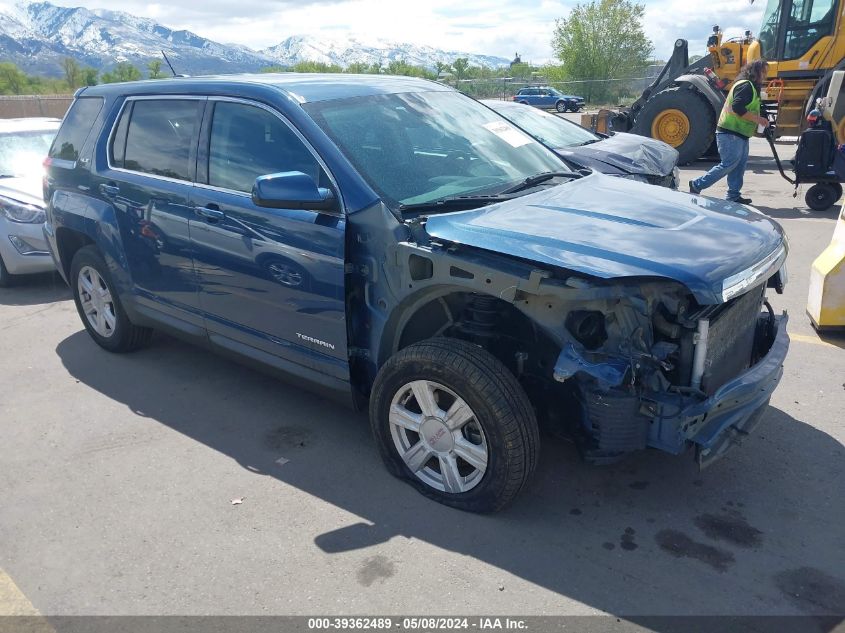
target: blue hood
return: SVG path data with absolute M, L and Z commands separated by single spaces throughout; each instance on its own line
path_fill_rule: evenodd
M 474 210 L 429 216 L 425 229 L 433 237 L 571 270 L 604 279 L 631 277 L 662 277 L 684 283 L 701 304 L 721 303 L 722 281 L 759 263 L 780 247 L 784 240 L 781 226 L 762 214 L 740 205 L 595 173 L 590 176 L 515 199 Z

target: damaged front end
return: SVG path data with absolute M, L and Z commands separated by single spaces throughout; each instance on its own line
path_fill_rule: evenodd
M 576 438 L 585 458 L 596 463 L 609 463 L 632 451 L 653 447 L 676 455 L 694 445 L 699 463 L 706 466 L 743 438 L 759 420 L 780 379 L 789 341 L 786 331 L 787 315 L 775 316 L 764 297 L 764 288 L 760 286 L 721 305 L 698 307 L 693 300 L 665 294 L 648 302 L 652 309 L 650 328 L 642 328 L 638 337 L 623 339 L 627 343 L 615 350 L 605 342 L 600 348 L 591 349 L 590 340 L 580 340 L 578 331 L 571 332 L 577 341 L 564 346 L 554 367 L 554 379 L 575 395 L 577 424 Z M 638 341 L 633 348 L 628 343 L 632 340 Z

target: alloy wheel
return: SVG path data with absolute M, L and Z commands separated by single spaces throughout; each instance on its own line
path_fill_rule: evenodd
M 389 414 L 390 431 L 396 450 L 408 468 L 419 480 L 440 491 L 456 494 L 470 491 L 481 482 L 488 467 L 489 455 L 488 443 L 482 427 L 469 405 L 453 391 L 435 381 L 417 380 L 406 384 L 397 391 L 391 403 Z
M 109 288 L 102 276 L 93 267 L 85 266 L 79 270 L 78 279 L 78 291 L 82 310 L 89 324 L 97 334 L 105 338 L 111 337 L 115 331 L 117 319 L 114 302 Z

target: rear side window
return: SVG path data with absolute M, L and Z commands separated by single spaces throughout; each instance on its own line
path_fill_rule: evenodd
M 77 161 L 81 150 L 90 132 L 103 105 L 103 99 L 98 97 L 83 98 L 75 100 L 65 117 L 49 153 L 50 158 L 72 161 Z
M 195 100 L 139 100 L 132 103 L 131 115 L 123 114 L 129 118 L 124 142 L 120 136 L 123 118 L 119 124 L 110 150 L 116 166 L 135 171 L 182 180 L 191 180 L 190 158 L 202 102 Z M 118 152 L 124 153 L 122 161 Z

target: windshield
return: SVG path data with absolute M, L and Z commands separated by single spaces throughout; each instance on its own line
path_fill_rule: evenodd
M 446 197 L 498 192 L 539 172 L 558 171 L 565 167 L 561 160 L 539 143 L 481 104 L 458 93 L 444 91 L 370 96 L 311 103 L 303 106 L 315 121 L 336 144 L 371 186 L 391 205 L 425 203 Z
M 764 59 L 774 59 L 776 55 L 776 42 L 780 12 L 780 4 L 781 0 L 769 0 L 764 13 L 758 39 L 761 47 L 761 54 Z
M 571 122 L 549 113 L 524 105 L 502 106 L 491 104 L 492 108 L 511 121 L 548 146 L 554 148 L 572 147 L 598 141 L 600 137 L 585 129 Z
M 42 163 L 47 154 L 56 132 L 57 131 L 35 131 L 0 134 L 0 176 L 30 176 L 40 174 Z

